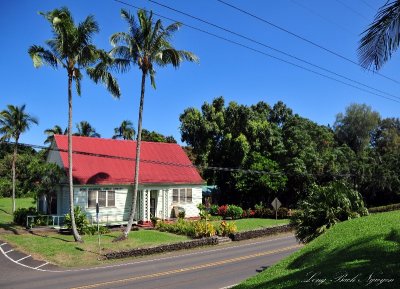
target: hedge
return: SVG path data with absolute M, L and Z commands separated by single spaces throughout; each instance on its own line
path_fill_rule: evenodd
M 194 248 L 202 246 L 213 245 L 218 245 L 219 241 L 219 237 L 208 237 L 210 238 L 205 238 L 187 241 L 170 244 L 162 245 L 154 247 L 144 248 L 140 248 L 124 251 L 111 252 L 103 255 L 107 259 L 117 259 L 129 257 L 133 257 L 144 256 L 153 254 L 162 253 Z
M 368 209 L 369 213 L 374 213 L 385 212 L 397 210 L 400 210 L 400 203 L 396 203 L 398 204 L 393 204 L 384 206 L 374 207 Z
M 241 232 L 234 233 L 229 235 L 229 236 L 232 240 L 233 241 L 238 241 L 255 238 L 278 233 L 288 232 L 293 230 L 293 225 L 292 227 L 289 223 L 288 225 L 277 226 L 260 229 L 253 230 Z

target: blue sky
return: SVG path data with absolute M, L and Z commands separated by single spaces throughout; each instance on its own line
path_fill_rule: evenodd
M 336 115 L 352 103 L 365 103 L 380 113 L 382 117 L 399 117 L 400 104 L 341 84 L 227 42 L 193 30 L 185 26 L 177 32 L 173 42 L 176 48 L 192 51 L 200 57 L 200 64 L 185 63 L 177 70 L 170 68 L 157 69 L 157 90 L 152 89 L 148 84 L 146 92 L 143 124 L 145 128 L 173 136 L 180 141 L 179 116 L 187 106 L 199 108 L 202 104 L 222 95 L 227 100 L 249 105 L 264 101 L 272 105 L 281 100 L 299 114 L 321 124 L 333 124 Z M 0 101 L 0 110 L 5 109 L 7 104 L 19 105 L 26 104 L 29 113 L 39 118 L 39 126 L 35 126 L 21 137 L 22 142 L 42 145 L 45 138 L 43 131 L 56 125 L 67 126 L 67 75 L 62 69 L 55 71 L 48 67 L 35 69 L 27 52 L 30 45 L 45 45 L 44 41 L 52 36 L 48 22 L 36 12 L 67 6 L 78 23 L 91 13 L 98 22 L 101 30 L 94 40 L 96 45 L 106 50 L 110 50 L 109 38 L 112 33 L 126 30 L 127 26 L 120 16 L 120 8 L 126 8 L 135 13 L 135 9 L 111 0 L 62 1 L 28 0 L 0 1 L 1 12 L 0 25 L 2 39 Z M 357 62 L 356 50 L 361 33 L 373 19 L 378 8 L 386 2 L 385 0 L 284 0 L 274 1 L 256 0 L 252 1 L 226 0 L 228 2 L 334 51 Z M 400 84 L 381 77 L 352 64 L 222 4 L 216 0 L 194 1 L 157 0 L 162 3 L 231 30 L 355 80 L 400 97 Z M 86 77 L 82 84 L 82 97 L 74 96 L 74 123 L 84 120 L 89 121 L 103 137 L 110 138 L 114 129 L 125 119 L 131 120 L 136 128 L 140 87 L 140 71 L 136 67 L 127 74 L 117 75 L 122 92 L 120 100 L 113 99 L 102 85 L 95 85 Z M 144 0 L 124 0 L 130 3 L 233 40 L 278 57 L 310 67 L 253 43 Z M 398 54 L 379 72 L 400 82 Z M 171 23 L 163 19 L 164 24 Z

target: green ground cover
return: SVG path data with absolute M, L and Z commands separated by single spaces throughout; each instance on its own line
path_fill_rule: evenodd
M 244 231 L 246 231 L 258 229 L 274 226 L 287 224 L 289 223 L 289 219 L 277 219 L 279 220 L 272 219 L 250 218 L 246 218 L 248 219 L 228 220 L 225 222 L 235 222 L 237 229 L 239 232 Z M 221 221 L 213 221 L 214 226 L 217 228 L 220 226 Z
M 339 289 L 352 288 L 400 288 L 400 211 L 393 212 L 381 213 L 340 223 L 335 226 L 297 252 L 261 273 L 234 287 L 235 289 L 282 288 L 292 289 L 297 288 L 335 288 Z
M 12 212 L 12 199 L 10 198 L 0 198 L 0 225 L 7 225 L 11 224 L 13 219 Z M 20 208 L 24 208 L 35 207 L 34 199 L 32 198 L 17 198 L 16 201 L 16 209 Z
M 97 235 L 91 236 L 83 235 L 84 243 L 75 243 L 72 235 L 63 235 L 55 233 L 41 233 L 16 235 L 14 234 L 5 234 L 0 236 L 1 239 L 11 244 L 21 251 L 28 253 L 36 258 L 45 260 L 64 267 L 78 267 L 104 264 L 105 261 L 98 261 L 99 255 L 98 239 Z M 112 240 L 122 232 L 112 232 L 101 236 L 101 246 L 102 252 L 126 250 L 141 247 L 148 247 L 157 245 L 189 240 L 189 237 L 151 230 L 141 230 L 137 231 L 132 231 L 129 235 L 128 240 L 113 243 Z

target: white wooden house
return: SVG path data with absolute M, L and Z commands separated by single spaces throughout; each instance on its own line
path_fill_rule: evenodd
M 88 217 L 95 218 L 97 201 L 100 208 L 100 221 L 110 223 L 128 221 L 132 198 L 136 149 L 136 141 L 95 138 L 72 136 L 73 153 L 74 206 L 79 206 L 87 213 Z M 192 164 L 183 150 L 178 144 L 147 142 L 142 142 L 141 149 L 141 158 L 139 174 L 139 188 L 135 221 L 149 221 L 151 216 L 155 216 L 161 219 L 168 219 L 172 217 L 176 208 L 184 208 L 186 217 L 197 217 L 199 213 L 197 206 L 202 200 L 202 186 L 204 182 L 196 169 Z M 68 172 L 67 136 L 56 134 L 46 161 L 57 164 Z M 63 215 L 69 212 L 69 188 L 66 181 L 57 192 L 54 208 L 52 214 Z

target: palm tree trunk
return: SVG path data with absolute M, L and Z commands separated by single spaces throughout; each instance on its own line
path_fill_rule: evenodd
M 134 183 L 134 190 L 132 198 L 132 205 L 129 220 L 125 231 L 124 232 L 124 237 L 127 238 L 129 233 L 131 230 L 133 223 L 133 219 L 135 215 L 136 211 L 136 207 L 138 190 L 139 172 L 140 154 L 141 141 L 142 127 L 142 119 L 144 103 L 146 73 L 143 70 L 142 75 L 141 94 L 139 110 L 138 131 L 137 137 L 136 152 L 135 168 Z
M 72 151 L 72 74 L 68 76 L 68 103 L 69 107 L 68 114 L 68 161 L 69 171 L 68 175 L 69 179 L 69 191 L 70 209 L 70 213 L 72 225 L 72 231 L 74 238 L 76 242 L 83 242 L 81 237 L 78 232 L 76 226 L 74 212 L 74 197 L 73 178 L 73 174 Z
M 14 213 L 16 209 L 16 202 L 15 198 L 16 186 L 16 161 L 17 155 L 18 141 L 18 137 L 16 137 L 15 141 L 13 157 L 12 164 L 12 212 Z

